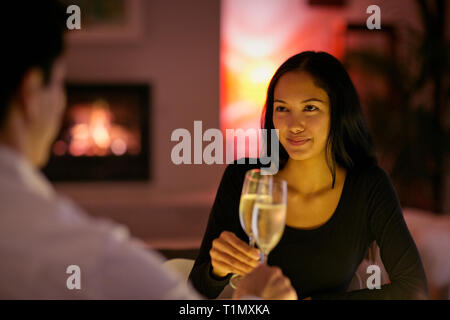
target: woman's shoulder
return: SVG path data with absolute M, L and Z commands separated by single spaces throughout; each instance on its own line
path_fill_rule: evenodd
M 356 166 L 351 169 L 351 171 L 360 176 L 369 177 L 381 176 L 386 175 L 386 174 L 385 170 L 381 168 L 378 164 L 371 164 L 369 165 L 364 165 Z
M 354 178 L 362 188 L 366 190 L 371 187 L 378 186 L 384 186 L 387 184 L 391 184 L 391 179 L 388 173 L 382 168 L 376 164 L 371 165 L 353 167 L 350 171 Z

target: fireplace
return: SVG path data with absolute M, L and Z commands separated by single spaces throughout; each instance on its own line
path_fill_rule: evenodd
M 60 132 L 52 147 L 49 163 L 43 170 L 44 174 L 52 181 L 90 181 L 113 180 L 148 180 L 150 176 L 149 169 L 150 165 L 149 124 L 150 117 L 149 86 L 141 84 L 67 84 L 67 107 Z

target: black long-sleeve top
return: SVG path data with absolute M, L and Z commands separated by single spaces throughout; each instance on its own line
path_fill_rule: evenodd
M 422 263 L 418 251 L 405 222 L 397 195 L 387 174 L 378 165 L 362 169 L 348 169 L 342 193 L 337 207 L 331 218 L 324 224 L 315 229 L 299 229 L 286 225 L 284 233 L 279 243 L 269 255 L 268 265 L 279 266 L 284 274 L 289 278 L 300 299 L 307 297 L 314 299 L 429 299 L 428 287 Z M 225 230 L 233 232 L 246 243 L 248 239 L 239 222 L 239 201 L 246 170 L 260 168 L 260 164 L 249 164 L 246 158 L 246 164 L 233 163 L 227 166 L 218 189 L 198 256 L 189 277 L 193 285 L 200 293 L 209 298 L 216 298 L 227 284 L 231 275 L 219 279 L 213 276 L 209 252 L 215 239 Z M 374 240 L 378 243 L 383 263 L 389 275 L 390 283 L 384 285 L 379 289 L 368 289 L 346 292 L 355 272 L 365 256 L 370 245 Z

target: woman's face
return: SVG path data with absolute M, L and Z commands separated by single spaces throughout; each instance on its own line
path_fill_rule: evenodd
M 291 159 L 296 160 L 303 160 L 324 157 L 325 153 L 326 142 L 328 137 L 330 124 L 330 106 L 328 94 L 321 88 L 315 85 L 314 80 L 308 73 L 302 72 L 288 72 L 279 79 L 274 90 L 274 98 L 273 121 L 275 129 L 279 129 L 279 140 L 288 153 Z

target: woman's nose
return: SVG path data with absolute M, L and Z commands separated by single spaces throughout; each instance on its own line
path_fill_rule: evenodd
M 300 133 L 304 131 L 306 127 L 306 122 L 303 120 L 305 119 L 293 119 L 289 126 L 289 131 L 294 134 L 296 134 Z

